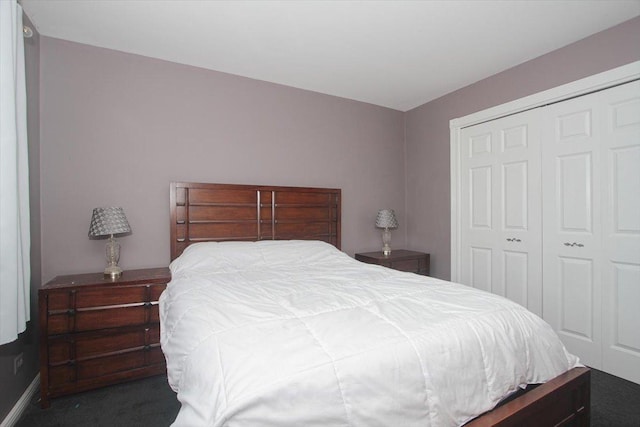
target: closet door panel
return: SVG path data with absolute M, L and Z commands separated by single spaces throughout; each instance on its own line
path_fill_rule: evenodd
M 605 201 L 603 220 L 603 257 L 604 261 L 603 282 L 603 369 L 609 372 L 640 384 L 640 196 L 640 82 L 634 82 L 605 91 L 601 94 L 603 110 L 601 123 L 605 133 L 602 140 L 603 158 L 602 172 L 603 180 L 602 190 Z
M 493 269 L 492 262 L 492 252 L 491 248 L 475 247 L 470 247 L 470 279 L 469 284 L 474 287 L 480 289 L 490 292 L 494 292 L 492 281 L 492 273 Z
M 503 229 L 507 231 L 526 231 L 528 228 L 528 201 L 527 197 L 528 193 L 528 163 L 525 161 L 518 161 L 518 162 L 502 164 L 502 197 L 504 201 L 502 208 Z
M 542 136 L 542 164 L 548 166 L 542 176 L 543 214 L 543 286 L 544 306 L 543 317 L 557 332 L 569 351 L 580 356 L 583 363 L 600 369 L 602 363 L 601 314 L 600 310 L 602 261 L 600 215 L 600 170 L 594 165 L 599 165 L 600 151 L 601 125 L 594 118 L 598 117 L 598 93 L 555 104 L 544 108 Z
M 613 232 L 618 235 L 628 235 L 631 237 L 640 233 L 640 197 L 630 197 L 634 191 L 640 192 L 640 190 L 637 186 L 640 182 L 640 146 L 637 145 L 618 148 L 612 148 L 610 152 L 609 166 L 611 171 L 611 178 L 612 194 L 611 206 L 613 213 Z
M 464 231 L 462 235 L 464 241 L 461 253 L 462 265 L 460 281 L 465 284 L 490 292 L 494 292 L 495 286 L 493 282 L 493 251 L 496 241 L 494 234 L 495 210 L 494 194 L 495 170 L 498 161 L 495 154 L 496 138 L 490 127 L 484 124 L 464 130 L 464 140 L 460 153 L 463 166 L 461 197 L 463 201 L 463 206 L 461 220 L 461 227 Z
M 479 166 L 481 167 L 470 168 L 469 173 L 470 180 L 469 187 L 471 192 L 470 197 L 470 222 L 469 227 L 474 230 L 482 230 L 489 231 L 492 227 L 492 166 Z
M 508 128 L 502 129 L 501 133 L 502 151 L 504 152 L 521 149 L 526 149 L 529 139 L 528 130 L 529 124 L 521 124 L 516 126 Z
M 460 163 L 461 167 L 461 267 L 460 281 L 465 284 L 504 296 L 521 304 L 538 315 L 542 313 L 541 258 L 540 168 L 538 124 L 536 118 L 539 114 L 537 110 L 533 110 L 463 129 L 461 135 Z
M 587 259 L 564 257 L 558 257 L 559 275 L 557 279 L 562 297 L 562 301 L 560 317 L 560 331 L 581 341 L 588 347 L 594 340 L 593 332 L 594 318 L 593 320 L 594 306 L 593 296 L 594 291 L 593 262 Z
M 591 152 L 558 156 L 556 162 L 556 196 L 557 204 L 555 221 L 559 227 L 559 231 L 563 233 L 583 233 L 588 236 L 593 230 L 592 197 L 593 191 L 591 187 L 592 171 L 592 160 Z
M 503 253 L 503 280 L 505 288 L 505 296 L 509 299 L 523 306 L 527 307 L 529 298 L 527 290 L 529 286 L 528 269 L 528 254 L 524 252 L 509 251 L 505 250 Z
M 633 354 L 640 354 L 640 334 L 638 330 L 637 316 L 638 308 L 633 304 L 629 304 L 628 301 L 640 302 L 640 265 L 632 264 L 613 263 L 612 266 L 614 279 L 613 284 L 615 300 L 613 301 L 614 305 L 613 329 L 615 332 L 611 344 L 618 350 L 629 351 Z
M 585 99 L 579 99 L 578 103 L 583 105 L 584 109 L 571 109 L 557 115 L 555 121 L 556 137 L 556 141 L 560 143 L 566 143 L 577 140 L 587 141 L 592 135 L 592 119 L 593 113 L 592 106 L 581 102 Z

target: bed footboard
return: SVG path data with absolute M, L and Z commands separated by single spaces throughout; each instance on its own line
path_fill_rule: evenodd
M 589 426 L 590 412 L 590 368 L 575 368 L 499 407 L 477 418 L 466 425 L 468 427 L 498 426 L 502 427 L 515 426 L 534 426 L 538 427 L 553 426 Z

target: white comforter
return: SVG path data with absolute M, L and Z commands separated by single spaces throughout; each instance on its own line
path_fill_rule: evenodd
M 462 285 L 361 263 L 322 242 L 284 241 L 203 243 L 191 246 L 171 264 L 172 279 L 160 299 L 162 348 L 167 360 L 169 381 L 182 405 L 174 426 L 298 426 L 452 426 L 461 424 L 494 407 L 502 398 L 528 383 L 542 383 L 579 364 L 577 358 L 567 353 L 555 333 L 545 322 L 522 307 L 503 298 Z

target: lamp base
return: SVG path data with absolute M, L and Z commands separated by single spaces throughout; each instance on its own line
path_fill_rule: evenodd
M 122 269 L 118 265 L 120 254 L 120 245 L 111 234 L 107 242 L 106 249 L 107 262 L 108 266 L 105 268 L 104 273 L 105 277 L 109 277 L 111 280 L 115 280 L 119 278 L 122 274 Z
M 122 269 L 116 265 L 114 266 L 108 266 L 104 271 L 104 276 L 109 278 L 112 280 L 116 280 L 120 278 L 122 274 Z
M 383 245 L 382 251 L 384 256 L 389 256 L 391 253 L 391 249 L 390 245 L 391 239 L 391 231 L 387 228 L 385 228 L 382 233 L 382 237 Z

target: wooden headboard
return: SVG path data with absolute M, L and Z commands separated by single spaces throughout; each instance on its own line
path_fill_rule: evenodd
M 171 260 L 177 258 L 187 246 L 193 243 L 208 241 L 245 241 L 294 239 L 305 240 L 322 240 L 340 248 L 341 242 L 340 226 L 341 222 L 341 189 L 269 186 L 173 182 L 170 186 L 170 216 Z

